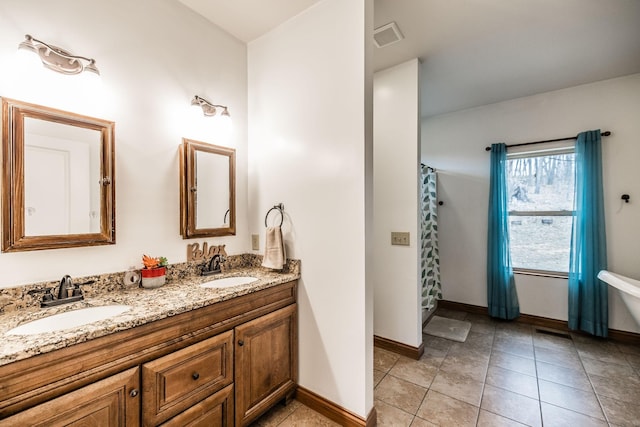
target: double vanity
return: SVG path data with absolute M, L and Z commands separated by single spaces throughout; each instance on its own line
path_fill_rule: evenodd
M 172 426 L 205 425 L 240 426 L 249 424 L 275 404 L 294 395 L 297 378 L 297 282 L 300 276 L 299 262 L 291 260 L 283 273 L 261 268 L 256 262 L 228 270 L 218 276 L 176 275 L 163 287 L 151 290 L 127 287 L 106 292 L 86 292 L 85 300 L 48 308 L 18 310 L 0 315 L 0 426 L 33 425 L 67 425 L 77 423 L 83 425 Z
M 278 402 L 293 397 L 297 379 L 297 285 L 300 274 L 300 262 L 291 259 L 281 272 L 264 269 L 256 255 L 229 256 L 222 274 L 201 277 L 201 266 L 215 258 L 219 268 L 224 244 L 212 252 L 191 243 L 186 263 L 169 266 L 166 285 L 156 289 L 142 289 L 127 282 L 125 272 L 80 278 L 74 287 L 66 276 L 55 294 L 55 283 L 39 283 L 0 291 L 0 426 L 72 425 L 105 426 L 243 426 L 252 422 Z M 8 253 L 116 244 L 115 177 L 115 122 L 7 98 L 1 98 L 2 128 L 0 202 L 0 251 Z M 233 236 L 236 232 L 235 181 L 235 150 L 184 138 L 179 148 L 180 192 L 180 233 L 183 238 Z

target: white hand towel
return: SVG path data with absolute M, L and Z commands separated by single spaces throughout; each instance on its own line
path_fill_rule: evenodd
M 273 269 L 282 269 L 285 263 L 286 257 L 284 244 L 280 225 L 275 227 L 269 227 L 266 229 L 265 242 L 265 251 L 262 266 Z

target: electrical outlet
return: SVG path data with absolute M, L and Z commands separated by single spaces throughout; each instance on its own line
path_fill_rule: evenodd
M 410 233 L 408 232 L 391 232 L 391 244 L 393 245 L 410 246 Z
M 252 250 L 259 250 L 259 235 L 257 234 L 252 234 L 251 238 L 252 246 Z

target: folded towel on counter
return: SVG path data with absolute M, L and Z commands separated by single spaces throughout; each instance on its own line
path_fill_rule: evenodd
M 285 249 L 280 225 L 274 227 L 269 227 L 266 229 L 265 242 L 265 251 L 262 264 L 263 267 L 279 270 L 283 268 L 286 260 Z

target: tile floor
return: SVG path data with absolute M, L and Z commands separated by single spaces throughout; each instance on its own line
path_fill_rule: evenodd
M 495 321 L 485 316 L 450 310 L 438 309 L 436 315 L 470 321 L 472 328 L 464 344 L 424 334 L 425 352 L 422 358 L 416 361 L 382 349 L 374 348 L 374 395 L 378 426 L 411 427 L 443 426 L 574 426 L 578 427 L 601 426 L 640 426 L 640 347 L 576 335 L 569 339 L 536 332 L 534 327 L 517 323 Z M 253 424 L 260 427 L 283 426 L 335 426 L 339 425 L 294 400 L 289 406 L 279 405 Z
M 253 427 L 292 427 L 296 426 L 331 427 L 339 427 L 340 425 L 309 408 L 296 400 L 294 400 L 287 405 L 278 404 L 255 422 L 250 425 Z
M 640 347 L 576 335 L 571 339 L 536 332 L 534 327 L 511 322 L 497 322 L 485 316 L 449 310 L 438 309 L 436 315 L 470 321 L 473 327 L 463 344 L 424 334 L 425 354 L 417 361 L 378 348 L 374 348 L 374 394 L 379 426 L 608 426 L 640 426 Z

